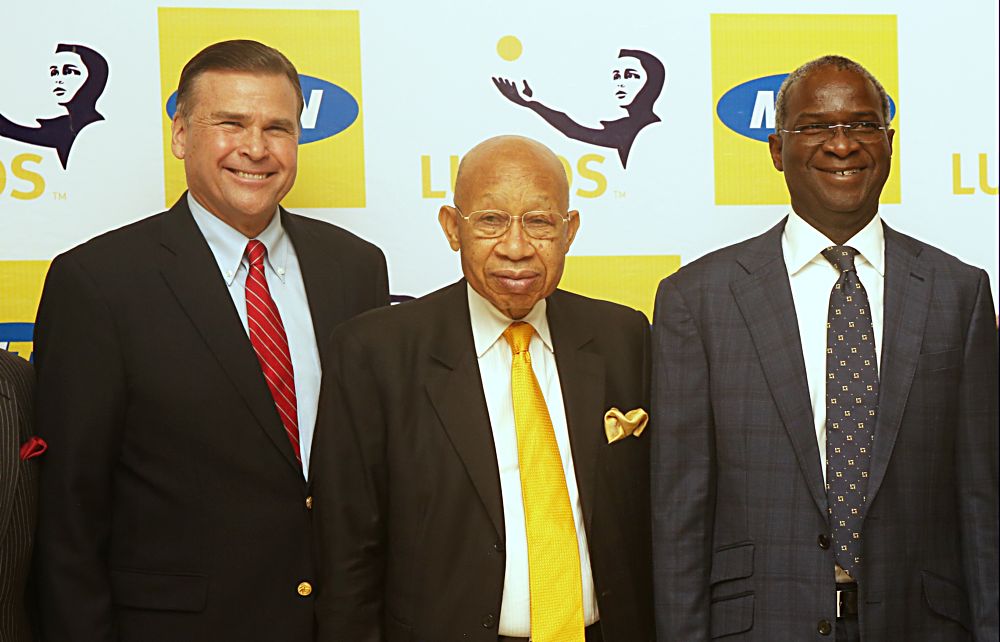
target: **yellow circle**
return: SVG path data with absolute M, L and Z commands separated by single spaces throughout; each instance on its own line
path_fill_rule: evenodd
M 514 61 L 520 57 L 523 49 L 522 44 L 516 36 L 508 35 L 500 38 L 497 44 L 497 52 L 500 57 L 507 61 Z
M 298 585 L 297 590 L 298 594 L 303 597 L 308 596 L 312 593 L 312 585 L 308 582 L 302 582 Z

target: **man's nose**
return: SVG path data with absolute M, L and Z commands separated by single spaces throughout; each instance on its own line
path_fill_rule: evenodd
M 267 156 L 268 152 L 267 142 L 261 129 L 256 127 L 249 127 L 245 130 L 242 144 L 242 153 L 254 160 L 258 160 Z
M 512 260 L 520 260 L 529 257 L 534 253 L 535 249 L 530 240 L 525 232 L 520 218 L 516 218 L 511 220 L 510 226 L 497 244 L 496 249 L 500 254 Z
M 824 143 L 824 149 L 838 156 L 842 157 L 847 156 L 857 150 L 859 146 L 858 142 L 848 135 L 848 130 L 843 127 L 838 127 L 833 129 L 833 134 L 831 138 Z

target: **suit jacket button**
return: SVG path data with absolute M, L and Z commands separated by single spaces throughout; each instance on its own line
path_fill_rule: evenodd
M 311 496 L 307 496 L 305 500 L 305 505 L 307 509 L 307 510 L 311 510 L 313 507 L 313 497 Z
M 496 542 L 493 546 L 494 550 L 499 553 L 503 553 L 504 551 L 504 547 L 502 543 L 500 542 Z
M 481 623 L 483 627 L 488 629 L 494 627 L 496 623 L 496 617 L 492 614 L 486 614 L 482 619 Z
M 830 543 L 830 538 L 825 534 L 820 534 L 818 537 L 818 544 L 821 549 L 825 550 L 829 549 Z
M 308 582 L 302 581 L 297 587 L 297 591 L 300 596 L 307 597 L 312 593 L 313 589 L 312 585 Z
M 826 619 L 821 619 L 817 625 L 817 631 L 820 635 L 827 636 L 832 632 L 832 625 L 830 621 Z

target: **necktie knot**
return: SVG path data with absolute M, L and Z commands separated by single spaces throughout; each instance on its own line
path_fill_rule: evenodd
M 265 246 L 260 240 L 250 240 L 247 245 L 245 253 L 252 267 L 253 266 L 261 266 L 267 251 Z
M 523 322 L 514 322 L 504 331 L 503 335 L 509 344 L 514 355 L 520 354 L 528 351 L 530 343 L 534 330 L 531 325 Z
M 855 256 L 859 253 L 856 249 L 846 246 L 832 246 L 822 250 L 822 255 L 835 267 L 839 269 L 841 273 L 851 271 L 855 271 Z

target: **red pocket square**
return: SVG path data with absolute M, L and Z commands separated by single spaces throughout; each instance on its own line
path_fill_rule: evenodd
M 47 443 L 41 438 L 37 436 L 32 436 L 20 447 L 20 460 L 25 461 L 40 456 L 47 450 Z

